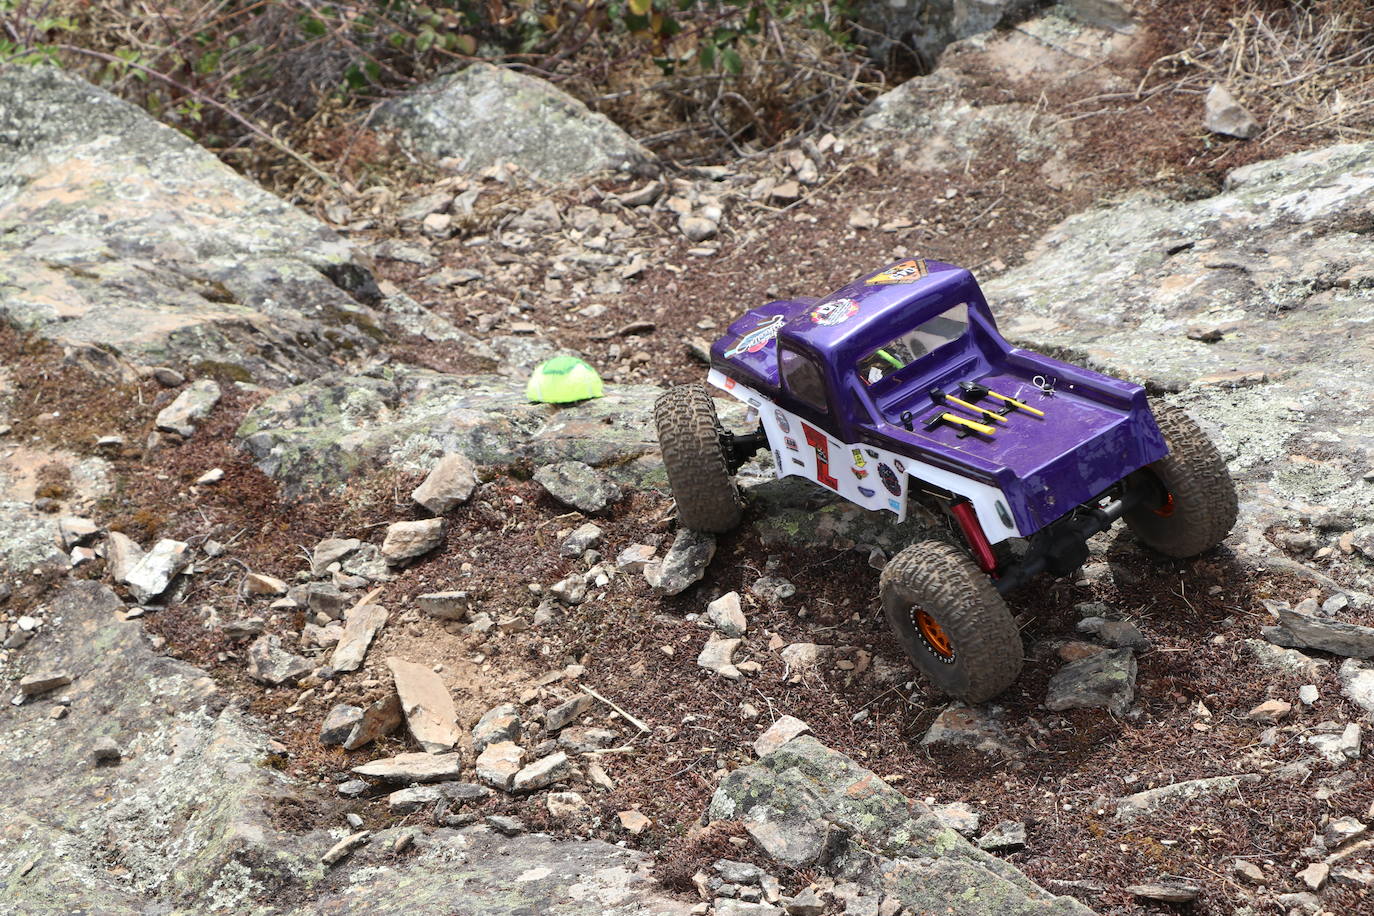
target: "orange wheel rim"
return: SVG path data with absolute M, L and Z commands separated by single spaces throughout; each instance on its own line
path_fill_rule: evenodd
M 953 660 L 955 654 L 953 648 L 952 643 L 945 631 L 932 616 L 922 610 L 913 610 L 912 617 L 917 629 L 927 646 L 937 655 L 945 660 Z
M 1173 515 L 1176 507 L 1173 493 L 1166 493 L 1163 504 L 1154 510 L 1155 514 L 1160 517 L 1167 518 Z

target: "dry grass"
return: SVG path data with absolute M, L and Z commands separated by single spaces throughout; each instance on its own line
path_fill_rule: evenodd
M 1153 60 L 1140 84 L 1140 91 L 1202 93 L 1215 84 L 1227 85 L 1266 125 L 1260 140 L 1272 140 L 1287 134 L 1331 136 L 1354 139 L 1374 136 L 1374 7 L 1361 0 L 1310 0 L 1280 4 L 1251 0 L 1225 16 L 1182 31 L 1189 36 L 1182 48 Z

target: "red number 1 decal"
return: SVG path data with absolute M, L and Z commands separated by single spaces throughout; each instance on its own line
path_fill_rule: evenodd
M 833 490 L 838 490 L 838 480 L 829 474 L 828 439 L 824 434 L 806 424 L 801 424 L 807 444 L 814 448 L 816 455 L 816 465 L 817 481 Z

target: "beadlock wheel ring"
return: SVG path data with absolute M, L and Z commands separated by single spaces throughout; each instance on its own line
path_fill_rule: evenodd
M 944 664 L 953 664 L 956 658 L 956 654 L 949 636 L 936 620 L 925 611 L 912 608 L 911 619 L 916 630 L 928 650 Z

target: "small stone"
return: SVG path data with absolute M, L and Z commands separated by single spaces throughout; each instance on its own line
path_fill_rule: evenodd
M 1342 694 L 1354 704 L 1370 714 L 1374 714 L 1374 668 L 1353 659 L 1346 659 L 1340 668 L 1338 673 L 1341 685 Z
M 621 551 L 616 560 L 617 569 L 629 573 L 641 572 L 647 564 L 653 561 L 657 550 L 650 545 L 634 544 Z
M 1361 727 L 1355 723 L 1348 723 L 1340 733 L 1328 733 L 1307 735 L 1303 740 L 1313 747 L 1329 762 L 1337 764 L 1344 764 L 1359 758 L 1361 745 Z
M 1277 699 L 1271 699 L 1256 706 L 1247 713 L 1247 719 L 1266 724 L 1271 724 L 1281 721 L 1291 712 L 1291 704 Z
M 140 603 L 147 603 L 167 590 L 175 578 L 189 563 L 188 544 L 170 539 L 162 539 L 148 552 L 140 557 L 127 572 L 123 579 L 133 597 Z
M 70 710 L 64 706 L 55 706 L 50 709 L 49 718 L 53 720 L 60 720 L 66 717 Z
M 353 812 L 348 812 L 345 816 L 345 820 L 349 825 L 352 828 L 356 830 L 362 827 L 364 823 L 363 818 L 359 815 Z
M 712 671 L 730 680 L 737 680 L 742 676 L 740 671 L 732 662 L 734 654 L 742 640 L 738 639 L 711 639 L 703 648 L 697 659 L 697 665 Z
M 1204 112 L 1203 123 L 1205 128 L 1213 132 L 1241 139 L 1250 139 L 1260 132 L 1261 126 L 1251 113 L 1238 102 L 1226 87 L 1216 84 L 1211 87 L 1204 98 Z
M 1263 885 L 1267 883 L 1266 876 L 1260 867 L 1249 861 L 1238 859 L 1233 862 L 1232 867 L 1233 872 L 1241 879 L 1251 884 L 1258 885 Z
M 311 583 L 301 590 L 295 593 L 308 610 L 330 619 L 341 619 L 347 609 L 353 605 L 353 599 L 333 584 L 323 582 Z
M 757 578 L 750 588 L 750 592 L 761 600 L 770 603 L 778 603 L 796 595 L 796 588 L 790 581 L 782 577 L 770 576 Z
M 764 871 L 755 864 L 725 859 L 714 862 L 713 870 L 720 876 L 721 880 L 730 884 L 741 885 L 759 885 L 765 875 Z
M 273 688 L 295 683 L 313 670 L 314 666 L 310 661 L 282 649 L 280 637 L 273 635 L 262 635 L 248 648 L 248 676 Z
M 785 204 L 789 204 L 798 200 L 801 195 L 801 189 L 798 181 L 788 179 L 775 185 L 768 196 L 775 202 Z
M 389 811 L 394 814 L 406 814 L 435 804 L 445 797 L 440 787 L 436 785 L 427 785 L 404 788 L 391 793 L 387 800 Z
M 498 815 L 490 815 L 485 818 L 485 822 L 504 836 L 511 837 L 521 834 L 525 828 L 524 823 L 517 817 Z
M 472 730 L 472 749 L 475 754 L 481 754 L 489 745 L 501 742 L 519 742 L 522 731 L 522 722 L 517 709 L 513 704 L 506 703 L 495 707 L 483 714 Z
M 470 600 L 466 591 L 448 591 L 423 594 L 416 597 L 415 601 L 420 610 L 430 616 L 441 619 L 462 621 L 467 617 Z
M 1050 681 L 1046 702 L 1047 709 L 1058 711 L 1077 708 L 1104 707 L 1117 716 L 1124 715 L 1133 699 L 1137 670 L 1135 658 L 1130 649 L 1122 648 L 1088 657 L 1066 665 L 1058 671 Z
M 1309 865 L 1297 873 L 1297 877 L 1313 892 L 1320 891 L 1325 885 L 1330 872 L 1330 866 L 1324 863 L 1318 862 Z
M 318 577 L 326 575 L 329 566 L 340 561 L 360 548 L 363 544 L 359 539 L 353 538 L 341 539 L 331 538 L 320 541 L 316 546 L 311 556 L 311 575 Z
M 603 535 L 602 529 L 594 523 L 588 522 L 579 526 L 560 546 L 560 554 L 565 557 L 575 558 L 580 557 L 588 550 L 597 547 L 601 542 Z
M 689 241 L 696 243 L 714 237 L 718 231 L 718 225 L 713 221 L 702 216 L 683 214 L 678 221 L 678 228 Z
M 320 737 L 321 743 L 327 745 L 342 745 L 361 721 L 363 716 L 363 709 L 354 705 L 340 703 L 333 706 L 330 710 L 321 726 Z
M 457 746 L 460 736 L 456 722 L 457 716 L 452 697 L 440 676 L 427 667 L 395 657 L 390 657 L 385 661 L 393 676 L 409 731 L 419 744 L 429 753 L 442 753 Z
M 848 225 L 852 228 L 864 230 L 869 230 L 877 228 L 879 224 L 879 220 L 868 210 L 862 207 L 858 207 L 852 210 L 848 218 Z
M 364 794 L 370 787 L 369 783 L 363 780 L 352 779 L 341 783 L 337 787 L 338 794 L 347 798 L 357 798 Z
M 544 726 L 546 731 L 552 734 L 557 732 L 573 722 L 585 712 L 593 702 L 593 698 L 588 695 L 581 695 L 560 704 L 547 712 L 544 718 Z
M 651 826 L 653 821 L 637 810 L 626 810 L 618 812 L 618 817 L 621 827 L 631 834 L 638 835 Z
M 756 754 L 760 758 L 765 757 L 799 736 L 810 733 L 810 728 L 805 722 L 790 715 L 784 715 L 778 719 L 762 734 L 755 740 L 753 747 Z
M 583 462 L 569 461 L 540 467 L 534 474 L 534 479 L 557 501 L 583 512 L 594 513 L 603 511 L 622 496 L 619 487 L 609 481 L 599 472 Z
M 477 757 L 475 766 L 477 777 L 482 783 L 504 791 L 509 791 L 516 775 L 520 771 L 524 756 L 524 750 L 512 741 L 502 741 L 488 744 Z
M 1199 894 L 1201 890 L 1199 885 L 1180 882 L 1160 882 L 1127 886 L 1127 892 L 1142 898 L 1161 902 L 1178 904 L 1192 902 Z
M 100 531 L 100 527 L 89 519 L 69 516 L 59 519 L 58 524 L 59 537 L 64 550 L 70 551 L 74 547 L 87 541 Z
M 796 643 L 785 646 L 780 652 L 780 656 L 790 669 L 794 670 L 814 668 L 833 655 L 833 647 L 825 645 L 810 643 Z
M 588 811 L 589 805 L 578 792 L 550 792 L 545 801 L 546 807 L 551 817 L 562 820 L 579 817 Z
M 643 570 L 646 581 L 657 593 L 667 596 L 677 595 L 703 578 L 706 570 L 715 554 L 716 540 L 713 534 L 680 528 L 670 548 L 661 561 L 646 565 Z
M 461 453 L 448 453 L 439 460 L 419 487 L 412 492 L 412 499 L 435 516 L 442 516 L 454 508 L 467 502 L 477 485 L 477 469 L 471 460 Z
M 370 776 L 388 782 L 408 783 L 413 782 L 433 782 L 457 779 L 461 776 L 462 762 L 460 755 L 456 754 L 435 755 L 426 753 L 408 753 L 376 760 L 352 768 L 352 772 L 364 776 Z
M 213 468 L 200 475 L 195 481 L 195 485 L 202 486 L 208 486 L 218 483 L 223 480 L 225 473 L 223 469 L 219 468 Z
M 97 765 L 116 763 L 122 758 L 122 752 L 115 740 L 107 735 L 97 739 L 92 747 L 92 761 Z
M 263 574 L 255 573 L 250 573 L 245 577 L 243 586 L 245 594 L 252 596 L 278 596 L 285 595 L 289 589 L 287 583 L 280 579 Z
M 26 697 L 37 696 L 55 689 L 73 683 L 70 675 L 64 672 L 45 672 L 24 677 L 19 682 L 19 689 L 21 694 Z
M 1348 816 L 1329 821 L 1323 832 L 1323 840 L 1328 847 L 1333 849 L 1365 835 L 1367 831 L 1367 826 L 1356 818 Z
M 1000 723 L 984 709 L 952 704 L 941 712 L 922 738 L 921 743 L 924 747 L 939 746 L 972 748 L 984 754 L 1001 756 L 1010 758 L 1018 756 L 1019 752 Z
M 384 698 L 373 703 L 363 709 L 361 718 L 342 745 L 345 750 L 355 750 L 397 730 L 404 720 L 400 697 L 393 691 Z
M 151 370 L 152 377 L 161 385 L 168 388 L 175 388 L 185 384 L 186 380 L 185 376 L 181 373 L 169 367 L 156 367 Z
M 344 859 L 354 850 L 365 844 L 371 835 L 369 831 L 361 831 L 350 835 L 341 840 L 329 849 L 321 858 L 321 862 L 327 867 L 331 867 Z
M 388 618 L 387 610 L 377 605 L 365 604 L 350 609 L 345 615 L 345 627 L 331 658 L 330 667 L 337 672 L 351 672 L 361 667 L 375 635 L 385 624 Z
M 742 637 L 747 629 L 747 621 L 741 608 L 740 597 L 737 592 L 731 591 L 709 603 L 706 608 L 705 619 L 717 630 L 727 637 Z
M 964 802 L 954 802 L 952 803 L 932 806 L 932 811 L 945 826 L 966 837 L 970 837 L 976 834 L 981 820 L 980 815 Z
M 1008 821 L 1001 821 L 983 835 L 978 841 L 979 847 L 987 851 L 997 852 L 1018 850 L 1025 847 L 1027 840 L 1027 830 L 1024 822 Z
M 412 559 L 424 555 L 441 544 L 444 536 L 444 520 L 439 518 L 392 523 L 388 528 L 381 550 L 381 554 L 386 563 L 391 566 L 401 565 Z
M 1320 697 L 1319 689 L 1314 685 L 1308 684 L 1300 687 L 1298 693 L 1300 701 L 1305 705 L 1310 706 L 1315 704 Z
M 181 392 L 172 403 L 158 413 L 155 423 L 158 430 L 173 432 L 184 437 L 191 437 L 198 422 L 206 417 L 221 398 L 221 391 L 217 383 L 211 379 L 199 379 Z
M 544 788 L 566 777 L 572 770 L 569 759 L 564 752 L 558 751 L 526 766 L 515 774 L 511 783 L 511 792 L 526 792 Z
M 1146 649 L 1149 644 L 1147 638 L 1135 625 L 1125 621 L 1103 619 L 1099 617 L 1088 617 L 1079 621 L 1077 628 L 1079 632 L 1095 635 L 1103 644 L 1115 648 Z

